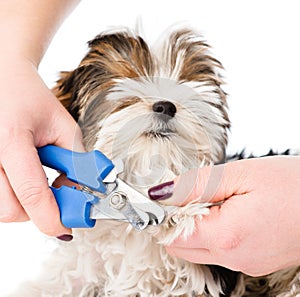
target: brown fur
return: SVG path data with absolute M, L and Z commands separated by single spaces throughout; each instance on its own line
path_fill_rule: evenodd
M 153 58 L 147 45 L 141 37 L 135 38 L 125 33 L 119 33 L 111 35 L 99 35 L 94 39 L 88 43 L 90 51 L 81 62 L 78 68 L 72 72 L 61 72 L 61 78 L 54 89 L 54 93 L 62 102 L 65 107 L 69 108 L 77 96 L 77 92 L 81 92 L 80 97 L 85 97 L 85 95 L 92 96 L 91 91 L 91 87 L 94 83 L 96 87 L 92 88 L 94 93 L 111 88 L 114 84 L 111 79 L 131 78 L 135 78 L 143 76 L 153 76 L 155 65 Z M 88 90 L 84 89 L 86 85 L 90 86 Z M 84 100 L 79 103 L 84 105 Z
M 152 77 L 156 75 L 162 61 L 158 61 L 148 46 L 141 37 L 132 35 L 126 32 L 111 34 L 101 34 L 88 43 L 89 51 L 80 63 L 79 67 L 72 72 L 61 72 L 61 77 L 54 89 L 54 93 L 78 121 L 80 110 L 87 106 L 87 101 L 103 100 L 109 91 L 116 83 L 117 79 L 148 77 Z M 216 106 L 221 112 L 226 122 L 224 129 L 228 129 L 230 125 L 226 109 L 226 94 L 221 87 L 223 83 L 222 77 L 214 69 L 222 69 L 221 63 L 212 57 L 208 53 L 209 46 L 201 39 L 190 41 L 191 31 L 184 29 L 173 33 L 163 51 L 162 59 L 168 62 L 166 72 L 170 77 L 178 65 L 178 57 L 180 57 L 182 65 L 178 79 L 180 81 L 188 81 L 203 82 L 217 87 L 216 91 L 223 105 Z M 110 114 L 121 110 L 139 101 L 137 97 L 126 98 L 113 106 L 108 103 L 102 103 L 102 110 L 96 110 L 91 117 L 84 119 L 85 123 L 83 130 L 84 141 L 88 149 L 95 141 L 93 133 L 95 126 L 108 110 Z M 275 296 L 282 291 L 282 284 L 270 285 L 273 276 L 257 278 L 244 277 L 245 292 L 240 296 Z M 287 287 L 297 269 L 282 275 L 283 286 Z M 227 142 L 227 137 L 225 134 L 220 144 L 225 149 Z M 223 155 L 218 155 L 218 161 L 222 161 Z

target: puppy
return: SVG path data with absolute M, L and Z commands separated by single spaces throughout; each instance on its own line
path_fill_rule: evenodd
M 223 81 L 221 76 L 222 66 L 209 52 L 209 48 L 200 35 L 189 29 L 169 30 L 159 43 L 150 48 L 140 36 L 128 29 L 102 33 L 88 43 L 89 51 L 74 71 L 62 73 L 54 92 L 79 124 L 82 130 L 84 143 L 87 150 L 98 149 L 111 159 L 122 159 L 124 166 L 123 179 L 138 190 L 146 194 L 149 187 L 170 180 L 192 168 L 224 162 L 228 130 L 230 126 L 227 111 L 226 95 L 222 88 Z M 30 297 L 50 296 L 57 297 L 85 297 L 108 296 L 121 297 L 214 296 L 272 296 L 286 289 L 297 270 L 284 272 L 277 281 L 270 284 L 270 278 L 253 279 L 217 266 L 204 266 L 171 257 L 165 252 L 164 245 L 170 243 L 178 236 L 191 234 L 196 220 L 209 213 L 207 204 L 192 203 L 182 208 L 163 225 L 150 227 L 139 233 L 127 223 L 115 221 L 98 221 L 94 229 L 74 230 L 74 241 L 62 244 L 45 265 L 43 274 L 33 283 L 26 283 L 15 296 Z

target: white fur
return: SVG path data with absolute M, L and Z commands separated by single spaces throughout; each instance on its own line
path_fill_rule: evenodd
M 111 158 L 121 158 L 126 165 L 121 177 L 145 194 L 149 187 L 169 180 L 191 168 L 208 165 L 218 161 L 223 154 L 223 145 L 226 141 L 226 129 L 228 122 L 218 107 L 223 104 L 214 85 L 205 82 L 187 81 L 177 81 L 183 64 L 184 51 L 179 51 L 174 68 L 170 66 L 170 47 L 164 45 L 161 49 L 156 50 L 156 58 L 164 62 L 154 77 L 146 77 L 135 79 L 117 79 L 105 99 L 113 110 L 106 111 L 106 116 L 99 115 L 98 127 L 94 132 L 92 149 L 98 149 Z M 62 243 L 45 265 L 41 274 L 35 282 L 26 284 L 8 296 L 15 297 L 155 297 L 182 296 L 188 297 L 204 296 L 206 286 L 212 297 L 218 297 L 221 292 L 221 284 L 213 278 L 209 269 L 205 266 L 201 266 L 171 257 L 165 251 L 164 244 L 169 244 L 180 235 L 186 238 L 194 231 L 195 220 L 201 220 L 203 216 L 209 214 L 208 204 L 190 203 L 169 218 L 164 225 L 150 227 L 139 233 L 129 224 L 110 220 L 97 222 L 96 227 L 90 230 L 74 230 L 74 241 L 67 243 Z M 177 111 L 175 117 L 166 122 L 159 120 L 152 110 L 152 104 L 163 99 L 175 103 Z M 242 278 L 232 297 L 244 296 L 245 286 L 252 284 L 252 279 Z M 84 127 L 84 117 L 88 117 L 87 101 L 82 102 L 80 108 L 80 119 Z M 126 107 L 116 111 L 115 107 L 131 99 L 139 98 Z M 297 291 L 299 283 L 298 275 L 291 290 Z M 286 283 L 295 272 L 289 271 Z M 191 35 L 190 42 L 195 41 L 197 37 Z M 162 133 L 161 137 L 154 137 L 155 133 Z M 274 283 L 276 287 L 276 276 L 273 276 Z M 293 295 L 277 295 L 287 297 Z

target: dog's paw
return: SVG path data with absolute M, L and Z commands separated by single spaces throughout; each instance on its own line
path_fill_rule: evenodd
M 171 214 L 163 225 L 158 228 L 154 226 L 149 228 L 151 233 L 157 238 L 159 244 L 166 245 L 170 245 L 174 240 L 180 236 L 184 239 L 186 239 L 191 235 L 192 235 L 195 229 L 196 220 L 202 220 L 203 216 L 210 214 L 209 213 L 209 209 L 210 203 L 190 203 L 185 206 L 178 208 L 175 213 Z

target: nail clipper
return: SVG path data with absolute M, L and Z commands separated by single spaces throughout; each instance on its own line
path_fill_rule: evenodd
M 99 151 L 94 151 L 83 153 L 75 152 L 52 145 L 48 145 L 37 149 L 42 165 L 57 170 L 62 173 L 65 173 L 68 179 L 80 185 L 80 189 L 63 185 L 60 188 L 50 187 L 56 199 L 60 212 L 62 224 L 69 228 L 91 228 L 95 226 L 96 220 L 105 220 L 110 219 L 129 222 L 136 230 L 142 230 L 151 225 L 159 225 L 163 223 L 168 213 L 174 209 L 174 207 L 166 207 L 158 204 L 142 194 L 126 183 L 118 176 L 123 170 L 123 165 L 121 161 L 112 161 Z

